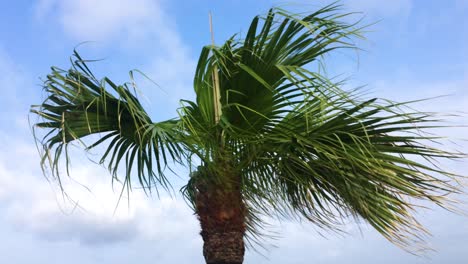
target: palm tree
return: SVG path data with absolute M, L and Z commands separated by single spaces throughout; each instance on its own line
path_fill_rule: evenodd
M 41 163 L 60 183 L 62 158 L 68 173 L 68 145 L 97 133 L 96 141 L 85 146 L 86 151 L 105 145 L 100 163 L 107 165 L 113 179 L 120 179 L 127 191 L 137 182 L 149 194 L 154 190 L 171 188 L 166 169 L 175 164 L 182 164 L 192 169 L 187 183 L 181 190 L 200 221 L 205 263 L 243 263 L 245 239 L 261 239 L 264 216 L 277 216 L 281 218 L 306 219 L 321 228 L 337 230 L 346 218 L 363 219 L 391 242 L 408 249 L 426 230 L 411 216 L 419 201 L 429 201 L 445 208 L 449 205 L 445 195 L 459 191 L 455 180 L 458 176 L 438 168 L 435 162 L 441 158 L 463 158 L 463 153 L 443 151 L 430 146 L 428 142 L 441 139 L 423 132 L 440 126 L 433 114 L 414 111 L 407 107 L 411 102 L 400 103 L 374 98 L 364 99 L 359 90 L 343 90 L 340 82 L 335 82 L 314 70 L 324 56 L 337 49 L 356 49 L 352 39 L 360 36 L 359 24 L 345 23 L 339 6 L 333 4 L 306 15 L 294 14 L 278 8 L 271 9 L 266 16 L 254 18 L 244 39 L 232 37 L 221 46 L 208 45 L 202 48 L 194 79 L 195 101 L 184 100 L 176 118 L 155 123 L 143 108 L 135 92 L 132 74 L 132 82 L 117 85 L 106 77 L 98 80 L 75 50 L 71 68 L 67 71 L 53 66 L 43 85 L 48 97 L 41 105 L 32 106 L 31 111 L 43 118 L 33 127 L 44 128 L 47 134 L 38 139 L 43 147 Z M 121 170 L 123 178 L 117 177 Z

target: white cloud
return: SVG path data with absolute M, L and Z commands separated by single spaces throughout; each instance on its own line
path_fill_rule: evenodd
M 9 125 L 0 127 L 0 144 L 4 151 L 0 152 L 0 206 L 2 210 L 0 220 L 6 221 L 8 230 L 12 228 L 21 233 L 32 234 L 38 238 L 57 243 L 68 243 L 73 241 L 86 245 L 108 245 L 117 242 L 144 242 L 172 243 L 182 237 L 185 241 L 181 246 L 187 248 L 201 248 L 201 240 L 198 234 L 199 226 L 191 211 L 181 199 L 173 199 L 163 195 L 160 200 L 146 197 L 141 191 L 135 190 L 130 197 L 130 207 L 127 209 L 127 200 L 124 196 L 119 206 L 114 213 L 120 193 L 119 185 L 112 189 L 109 173 L 103 168 L 89 162 L 83 155 L 74 155 L 71 178 L 63 177 L 64 189 L 72 202 L 63 197 L 56 182 L 49 183 L 42 174 L 39 164 L 39 157 L 31 135 L 26 117 L 30 102 L 25 103 L 20 95 L 33 88 L 37 89 L 28 76 L 9 55 L 0 48 L 0 69 L 3 73 L 0 77 L 0 85 L 7 88 L 0 101 L 5 108 L 1 113 L 2 122 Z M 27 100 L 33 100 L 32 95 Z M 38 99 L 34 99 L 37 104 Z
M 55 0 L 38 0 L 35 6 L 34 7 L 34 15 L 36 19 L 40 21 L 45 19 L 45 18 L 54 7 L 57 1 Z
M 2 95 L 0 98 L 0 102 L 4 108 L 1 113 L 2 118 L 6 118 L 9 113 L 14 110 L 18 110 L 13 106 L 18 106 L 21 97 L 20 96 L 25 90 L 29 88 L 27 83 L 25 74 L 19 65 L 16 64 L 6 51 L 0 46 L 0 72 L 2 73 L 0 76 L 0 87 L 5 87 L 2 90 Z
M 408 15 L 411 10 L 413 4 L 411 0 L 397 0 L 387 1 L 365 0 L 346 0 L 345 3 L 348 8 L 354 11 L 358 11 L 362 12 L 367 15 L 374 17 L 385 18 L 396 16 L 400 17 Z
M 412 72 L 408 71 L 402 76 L 398 76 L 390 80 L 379 80 L 372 84 L 373 87 L 377 96 L 397 101 L 409 101 L 428 98 L 434 98 L 413 105 L 417 110 L 424 111 L 436 112 L 447 115 L 451 115 L 455 114 L 460 116 L 446 116 L 447 120 L 459 125 L 464 125 L 468 124 L 468 79 L 466 78 L 451 80 L 431 81 L 416 81 L 407 76 L 411 76 Z M 453 128 L 450 135 L 466 135 L 466 128 Z
M 27 69 L 22 65 L 16 62 L 12 56 L 5 50 L 3 48 L 0 42 L 0 87 L 2 87 L 2 96 L 0 96 L 0 104 L 2 108 L 0 112 L 0 123 L 11 129 L 15 129 L 15 133 L 17 136 L 22 135 L 29 135 L 29 129 L 27 115 L 29 111 L 31 100 L 38 102 L 42 99 L 38 95 L 37 91 L 41 89 L 27 71 Z M 6 136 L 10 134 L 6 132 Z
M 109 39 L 123 33 L 127 36 L 136 34 L 140 31 L 146 31 L 146 28 L 154 26 L 158 23 L 161 23 L 161 9 L 159 5 L 159 1 L 143 0 L 123 0 L 119 1 L 105 0 L 96 1 L 92 0 L 82 0 L 78 1 L 70 0 L 63 1 L 51 0 L 40 0 L 35 7 L 36 16 L 42 20 L 49 16 L 51 16 L 59 21 L 65 31 L 66 34 L 80 41 L 97 40 L 99 41 Z
M 63 177 L 62 181 L 67 197 L 63 196 L 58 187 L 57 182 L 47 182 L 39 168 L 39 157 L 33 144 L 2 133 L 1 146 L 15 151 L 8 153 L 0 152 L 0 205 L 4 208 L 3 215 L 18 231 L 31 233 L 46 240 L 57 241 L 68 241 L 75 240 L 84 244 L 106 244 L 137 239 L 145 241 L 152 240 L 168 241 L 183 237 L 190 239 L 197 238 L 198 224 L 190 210 L 181 199 L 173 199 L 163 195 L 160 199 L 147 197 L 141 191 L 135 190 L 128 201 L 125 195 L 115 211 L 120 194 L 120 189 L 118 183 L 112 190 L 110 177 L 105 169 L 96 165 L 92 166 L 79 162 L 72 168 L 71 178 Z M 80 155 L 75 155 L 76 160 L 80 161 Z M 127 208 L 127 201 L 131 203 Z
M 468 1 L 464 0 L 455 0 L 455 6 L 460 9 L 463 10 L 468 9 Z
M 42 20 L 49 19 L 48 15 L 52 15 L 52 20 L 59 22 L 65 34 L 78 42 L 87 41 L 97 41 L 113 47 L 123 46 L 146 56 L 149 61 L 148 65 L 136 66 L 161 87 L 165 93 L 152 85 L 150 90 L 144 94 L 148 99 L 154 96 L 165 99 L 157 101 L 169 108 L 174 109 L 172 117 L 176 115 L 175 109 L 179 107 L 178 100 L 182 98 L 189 99 L 193 98 L 192 80 L 196 64 L 190 53 L 190 48 L 185 45 L 176 28 L 176 21 L 165 13 L 163 1 L 145 0 L 124 0 L 120 1 L 106 0 L 96 1 L 92 0 L 72 1 L 42 0 L 37 3 L 35 10 L 38 18 Z M 144 85 L 149 83 L 142 80 Z M 135 67 L 133 64 L 128 67 Z
M 164 239 L 174 239 L 178 237 L 187 237 L 199 244 L 198 225 L 190 210 L 181 199 L 173 199 L 163 196 L 160 201 L 148 198 L 141 192 L 132 192 L 129 209 L 126 205 L 127 199 L 123 198 L 119 207 L 114 215 L 114 211 L 120 192 L 118 184 L 114 192 L 111 187 L 107 171 L 99 167 L 87 167 L 85 158 L 79 158 L 72 171 L 73 181 L 65 181 L 65 191 L 80 207 L 76 207 L 61 196 L 55 183 L 48 184 L 40 175 L 39 165 L 36 163 L 23 167 L 22 180 L 29 181 L 28 185 L 20 185 L 13 175 L 19 174 L 18 168 L 9 168 L 6 164 L 22 158 L 14 155 L 1 157 L 0 161 L 0 185 L 0 202 L 6 203 L 8 219 L 16 225 L 18 229 L 33 233 L 49 240 L 60 240 L 73 239 L 86 243 L 108 243 L 114 241 L 124 241 L 137 238 L 145 240 Z M 170 104 L 175 113 L 176 99 L 188 96 L 195 64 L 181 38 L 175 28 L 175 22 L 164 12 L 161 1 L 145 0 L 123 0 L 118 2 L 111 0 L 87 0 L 77 1 L 39 0 L 35 7 L 36 18 L 43 22 L 50 21 L 58 23 L 66 36 L 78 42 L 90 40 L 118 47 L 124 46 L 145 53 L 149 59 L 148 65 L 144 65 L 142 71 L 157 82 L 165 90 L 170 92 L 170 100 L 161 100 L 163 104 Z M 31 149 L 34 154 L 31 160 L 38 160 L 36 149 Z M 151 99 L 154 88 L 146 96 Z M 91 188 L 90 192 L 79 184 Z M 34 190 L 29 189 L 31 185 L 35 186 Z M 141 47 L 134 46 L 141 43 Z

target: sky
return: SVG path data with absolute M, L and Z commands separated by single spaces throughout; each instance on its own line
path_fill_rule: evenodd
M 222 1 L 116 0 L 1 0 L 0 5 L 0 146 L 0 247 L 0 263 L 100 263 L 203 263 L 202 243 L 196 218 L 179 196 L 163 194 L 149 198 L 136 188 L 127 201 L 118 204 L 119 186 L 112 187 L 108 171 L 90 161 L 99 153 L 84 155 L 77 146 L 73 153 L 71 178 L 65 178 L 64 187 L 68 196 L 62 194 L 57 185 L 44 177 L 39 165 L 39 158 L 29 124 L 36 119 L 28 114 L 31 105 L 41 103 L 44 98 L 41 85 L 51 66 L 69 67 L 69 58 L 76 47 L 85 58 L 102 60 L 91 65 L 96 73 L 121 83 L 129 80 L 128 70 L 139 69 L 156 82 L 157 86 L 141 77 L 137 79 L 144 103 L 154 121 L 175 117 L 180 98 L 193 99 L 192 77 L 202 45 L 210 44 L 208 13 L 212 11 L 216 43 L 221 43 L 235 33 L 245 33 L 252 18 L 258 14 L 264 14 L 272 6 L 278 5 L 295 10 L 314 10 L 331 1 L 306 1 L 284 2 L 262 0 L 254 1 L 226 0 Z M 405 0 L 384 1 L 364 0 L 343 0 L 344 11 L 359 12 L 355 17 L 370 25 L 367 29 L 366 40 L 356 42 L 363 50 L 357 53 L 338 53 L 325 61 L 328 72 L 349 78 L 348 87 L 366 86 L 373 96 L 402 101 L 446 95 L 417 105 L 417 109 L 461 115 L 447 118 L 451 125 L 468 125 L 468 119 L 468 0 L 425 1 Z M 364 223 L 357 224 L 350 222 L 346 227 L 347 235 L 319 234 L 311 224 L 284 221 L 271 228 L 278 238 L 265 240 L 266 249 L 248 250 L 244 263 L 408 263 L 468 263 L 468 218 L 437 208 L 417 212 L 417 217 L 432 233 L 426 241 L 435 250 L 422 257 L 414 256 L 389 243 Z M 468 128 L 453 127 L 436 132 L 454 139 L 454 144 L 443 145 L 466 151 Z M 468 172 L 468 161 L 458 162 L 444 162 L 442 166 L 459 173 Z M 187 178 L 187 169 L 177 167 L 173 182 L 179 187 Z M 465 201 L 467 197 L 454 197 Z

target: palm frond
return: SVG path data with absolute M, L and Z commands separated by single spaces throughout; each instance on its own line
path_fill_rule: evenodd
M 402 112 L 400 108 L 406 104 L 383 102 L 373 99 L 362 102 L 353 102 L 315 97 L 310 97 L 299 107 L 289 113 L 269 131 L 244 143 L 246 147 L 241 151 L 245 181 L 253 184 L 246 185 L 246 197 L 259 208 L 265 208 L 265 213 L 305 217 L 319 226 L 331 230 L 338 230 L 343 220 L 350 216 L 365 220 L 390 241 L 408 250 L 426 230 L 416 221 L 412 213 L 418 206 L 418 201 L 429 201 L 445 208 L 451 208 L 447 195 L 462 192 L 456 180 L 461 176 L 440 169 L 436 162 L 441 159 L 459 159 L 467 157 L 463 153 L 446 151 L 434 148 L 428 144 L 443 139 L 423 132 L 443 125 L 429 113 L 415 112 Z
M 31 112 L 41 117 L 45 121 L 36 123 L 36 127 L 48 129 L 48 133 L 39 141 L 43 147 L 42 162 L 43 167 L 49 166 L 52 174 L 60 179 L 60 159 L 65 158 L 65 166 L 68 174 L 69 159 L 67 149 L 70 142 L 82 142 L 88 151 L 106 142 L 108 145 L 99 163 L 107 163 L 108 169 L 116 180 L 120 164 L 124 164 L 125 177 L 123 181 L 125 186 L 130 188 L 131 183 L 130 176 L 135 168 L 140 183 L 146 190 L 159 184 L 167 189 L 170 185 L 164 175 L 164 170 L 169 158 L 176 161 L 180 161 L 182 151 L 177 138 L 178 131 L 178 120 L 170 120 L 157 123 L 153 123 L 132 90 L 132 83 L 117 85 L 106 77 L 101 80 L 96 79 L 81 56 L 75 51 L 71 70 L 63 70 L 53 66 L 44 84 L 44 89 L 47 97 L 43 103 L 32 107 Z M 98 134 L 102 136 L 87 147 L 82 139 L 94 134 Z

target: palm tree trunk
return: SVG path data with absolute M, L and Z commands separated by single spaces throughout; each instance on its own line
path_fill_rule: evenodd
M 222 187 L 207 183 L 203 184 L 198 184 L 196 198 L 196 211 L 198 215 L 202 229 L 201 234 L 204 242 L 203 253 L 207 264 L 239 264 L 243 263 L 245 248 L 243 237 L 245 233 L 245 206 L 242 200 L 242 196 L 239 188 L 226 188 L 226 184 Z

